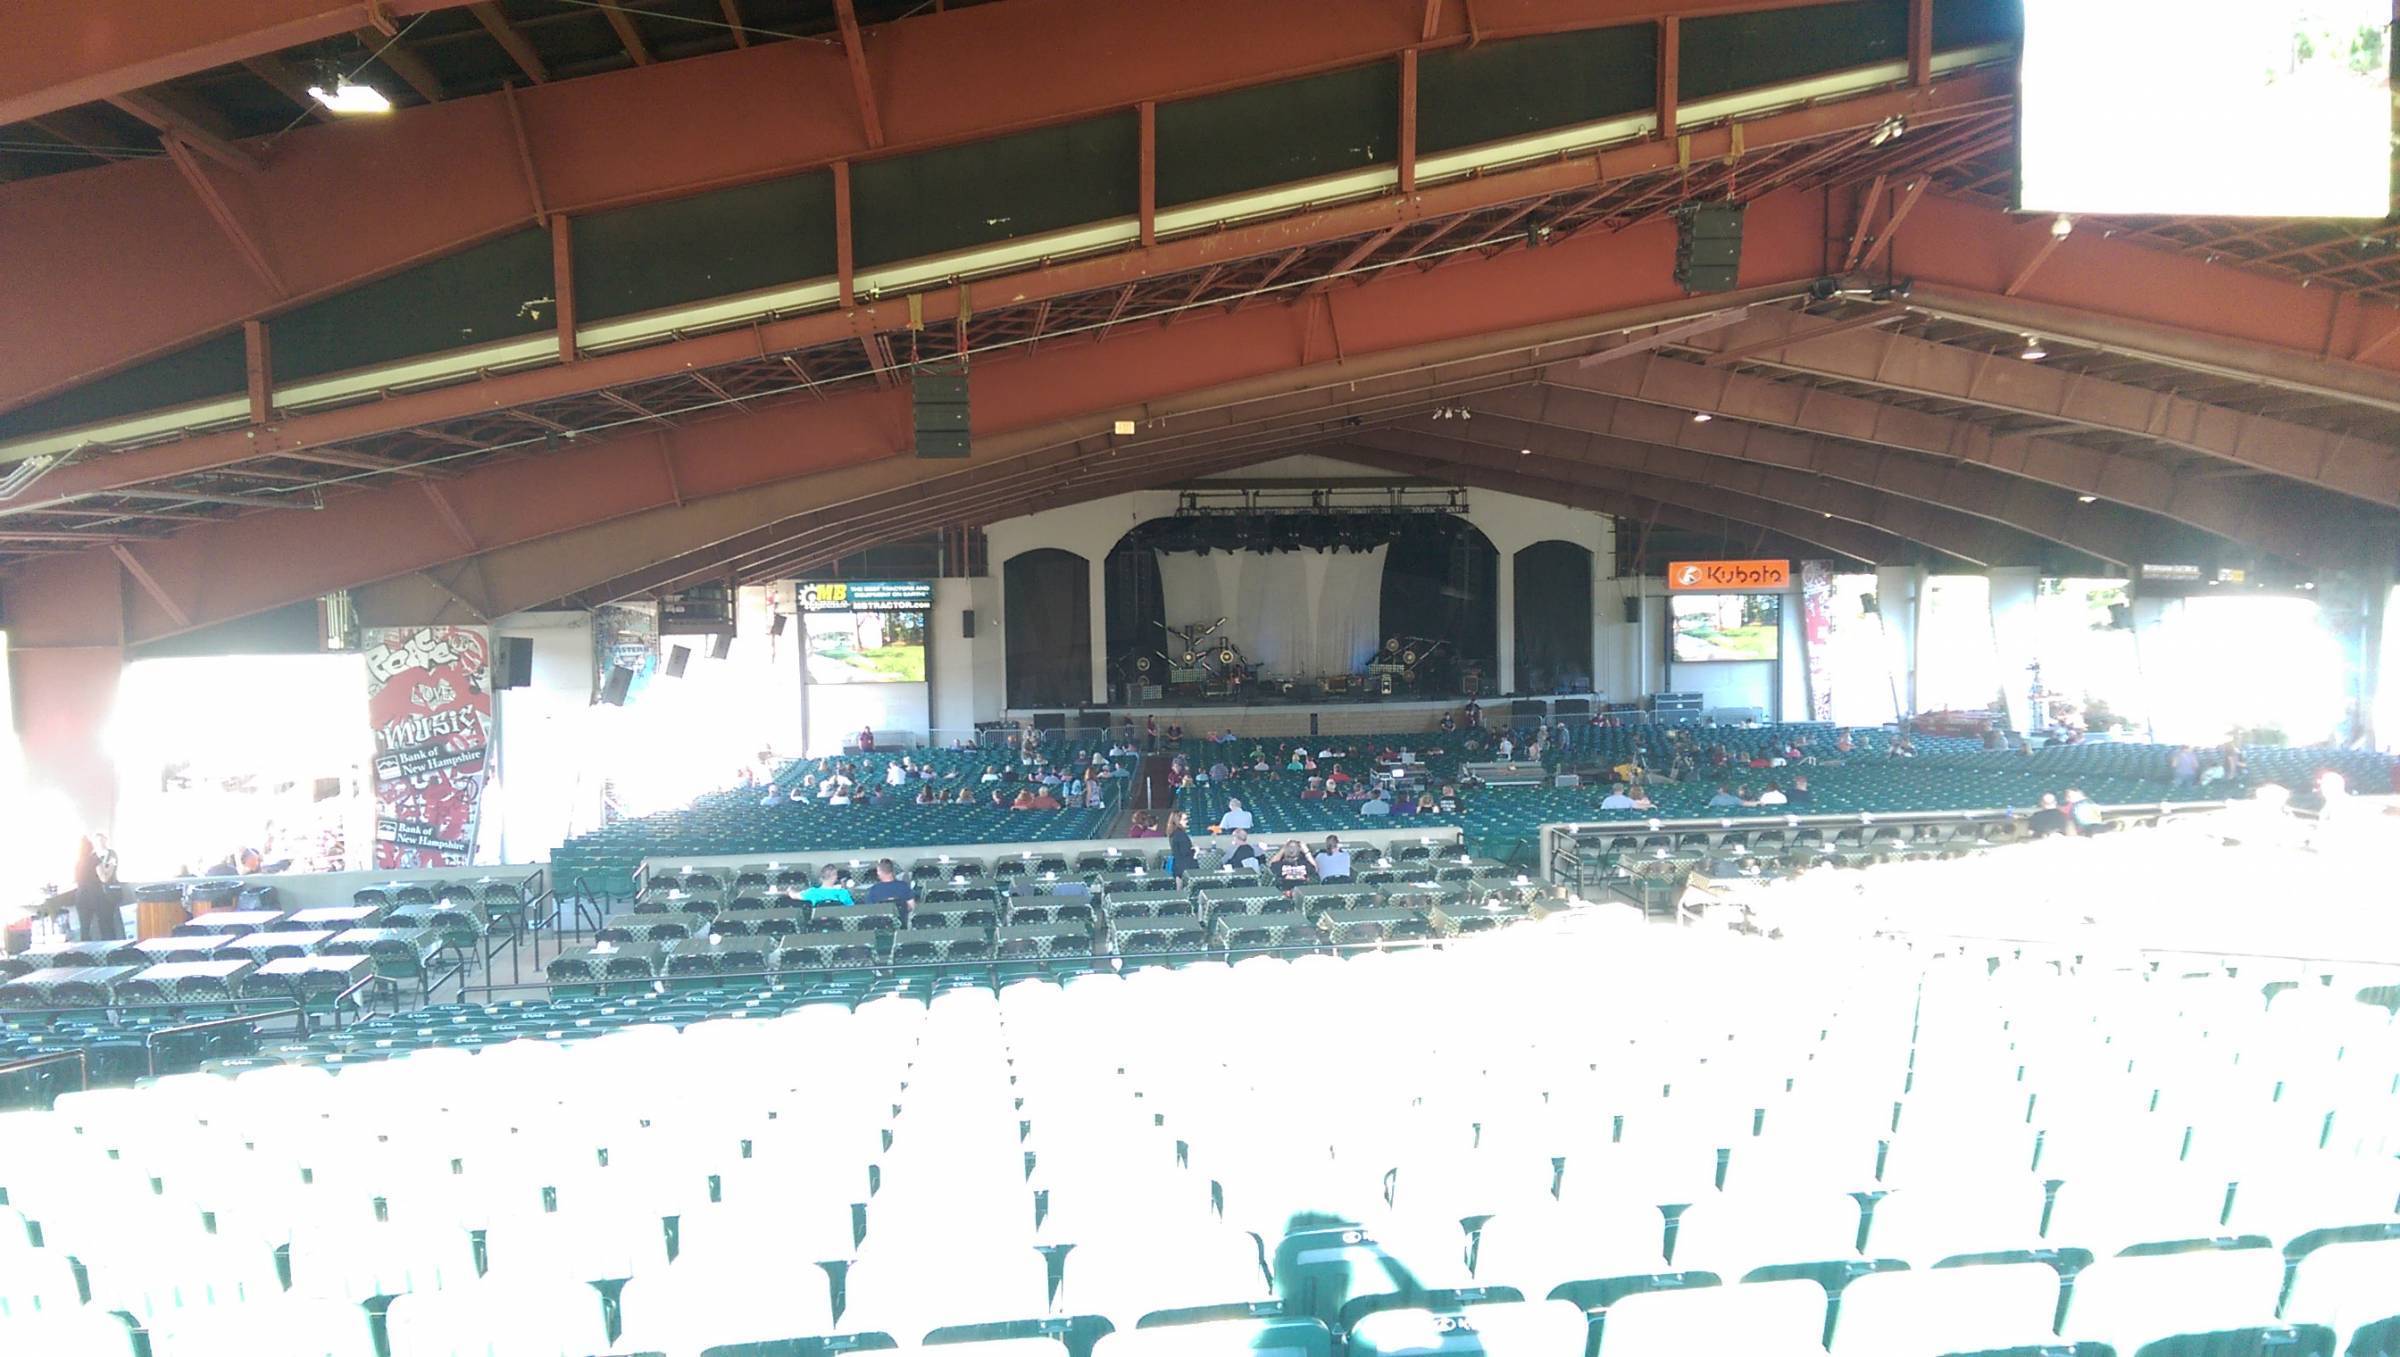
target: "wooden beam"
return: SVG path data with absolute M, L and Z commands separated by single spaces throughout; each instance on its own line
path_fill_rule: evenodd
M 501 47 L 520 71 L 536 84 L 548 82 L 549 76 L 546 65 L 532 44 L 501 10 L 498 4 L 487 2 L 470 5 L 471 11 L 487 32 Z
M 612 0 L 599 0 L 599 5 L 623 47 L 637 67 L 652 64 L 654 58 L 629 13 Z
M 1932 0 L 1910 0 L 1908 24 L 1908 47 L 1909 77 L 1911 85 L 1921 88 L 1930 85 L 1932 77 Z
M 2005 289 L 2003 295 L 2011 297 L 2017 296 L 2028 285 L 2035 274 L 2063 242 L 2065 237 L 2057 233 L 2050 223 L 2043 223 L 2044 236 L 2037 248 Z
M 244 322 L 245 360 L 250 423 L 262 425 L 271 422 L 273 415 L 272 395 L 273 385 L 270 339 L 265 321 L 254 319 Z
M 1661 20 L 1657 52 L 1658 81 L 1656 95 L 1660 137 L 1671 142 L 1678 134 L 1677 112 L 1680 58 L 1679 19 L 1669 16 Z
M 374 28 L 364 28 L 355 35 L 373 57 L 428 102 L 441 102 L 445 95 L 440 79 L 430 66 L 396 37 L 390 37 Z
M 848 65 L 855 100 L 868 146 L 880 149 L 884 139 L 853 0 L 833 0 Z
M 1922 197 L 1930 182 L 1931 175 L 1920 175 L 1907 186 L 1882 230 L 1875 238 L 1859 262 L 1857 268 L 1871 270 L 1885 254 L 1898 230 Z
M 539 225 L 548 226 L 549 216 L 540 180 L 515 93 L 514 82 L 503 85 L 501 95 L 509 120 L 521 171 L 524 178 L 535 222 Z
M 1142 246 L 1149 247 L 1156 244 L 1156 105 L 1154 101 L 1143 101 L 1138 105 L 1139 172 L 1137 216 L 1139 224 L 1139 238 Z
M 164 137 L 180 139 L 194 149 L 231 168 L 247 172 L 263 168 L 263 160 L 219 134 L 157 91 L 136 91 L 113 97 L 109 103 L 154 128 Z
M 1904 305 L 1891 304 L 1836 321 L 1799 336 L 1778 336 L 1713 353 L 1704 360 L 1704 366 L 1725 366 L 1767 353 L 1774 353 L 1821 338 L 1884 324 L 1902 317 L 1908 311 Z M 1604 349 L 1603 354 L 1617 352 Z
M 1439 29 L 1442 7 L 1442 0 L 1425 0 L 1420 41 L 1429 42 L 1435 38 Z
M 737 48 L 746 48 L 750 42 L 750 37 L 737 0 L 719 0 L 720 8 Z
M 556 309 L 556 328 L 559 358 L 563 362 L 571 363 L 577 360 L 575 287 L 572 263 L 572 236 L 570 219 L 564 213 L 552 215 L 549 222 L 552 250 L 553 297 Z
M 1401 53 L 1398 142 L 1397 155 L 1399 192 L 1412 195 L 1416 190 L 1419 75 L 1417 49 L 1411 48 Z
M 299 108 L 304 115 L 316 121 L 330 121 L 333 115 L 308 93 L 306 80 L 277 54 L 263 54 L 243 59 L 241 64 L 254 75 L 271 86 Z
M 1854 269 L 1866 242 L 1866 237 L 1885 186 L 1885 176 L 1879 173 L 1873 179 L 1859 199 L 1857 220 L 1839 272 L 1847 273 Z
M 134 555 L 128 546 L 120 542 L 112 542 L 108 548 L 126 572 L 180 628 L 189 628 L 191 624 L 190 615 L 164 588 L 141 561 Z
M 221 195 L 180 137 L 170 135 L 162 138 L 162 145 L 209 214 L 249 268 L 278 297 L 287 295 L 288 290 L 260 247 Z
M 834 203 L 836 245 L 837 289 L 840 303 L 845 309 L 855 306 L 855 270 L 852 225 L 850 167 L 846 160 L 833 165 Z

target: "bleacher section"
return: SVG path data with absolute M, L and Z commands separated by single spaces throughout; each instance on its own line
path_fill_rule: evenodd
M 2069 957 L 1931 956 L 1889 943 L 1807 947 L 1634 925 L 1613 911 L 1586 911 L 1436 949 L 1248 960 L 1014 983 L 860 976 L 820 990 L 647 996 L 562 1011 L 532 1040 L 505 1009 L 446 1012 L 444 1049 L 169 1078 L 0 1119 L 0 1350 L 56 1357 L 402 1357 L 806 1353 L 954 1342 L 953 1357 L 1328 1357 L 1664 1357 L 1708 1353 L 1927 1354 L 2103 1342 L 2128 1355 L 2177 1334 L 2214 1333 L 2208 1351 L 2373 1352 L 2400 1320 L 2399 1036 L 2390 1012 L 2333 990 L 2268 987 L 2254 977 L 2079 970 Z
M 982 804 L 915 804 L 919 781 L 887 788 L 886 767 L 903 757 L 933 768 L 932 786 L 950 794 L 970 787 L 986 798 L 994 787 L 1015 791 L 1047 766 L 1063 767 L 1078 756 L 1105 754 L 1106 741 L 1095 736 L 1069 740 L 1053 736 L 1041 767 L 1023 762 L 1016 754 L 993 750 L 915 749 L 789 763 L 777 772 L 772 805 L 763 786 L 707 794 L 686 808 L 622 821 L 570 840 L 553 853 L 551 871 L 563 895 L 582 880 L 601 893 L 629 891 L 631 871 L 646 857 L 743 853 L 794 855 L 960 843 L 1057 841 L 1100 837 L 1122 800 L 1122 779 L 1111 779 L 1103 809 L 999 810 Z M 808 776 L 829 774 L 836 764 L 847 764 L 862 792 L 889 792 L 889 803 L 834 806 L 815 799 L 788 801 L 788 792 Z M 995 782 L 983 782 L 986 772 L 999 775 Z

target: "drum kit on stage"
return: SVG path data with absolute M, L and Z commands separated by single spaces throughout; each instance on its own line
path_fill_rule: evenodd
M 1299 697 L 1310 693 L 1385 696 L 1417 693 L 1428 680 L 1439 676 L 1426 667 L 1451 648 L 1448 640 L 1397 634 L 1385 638 L 1362 674 L 1264 681 L 1238 645 L 1225 631 L 1228 619 L 1221 617 L 1212 622 L 1175 625 L 1161 623 L 1164 645 L 1136 649 L 1117 660 L 1118 680 L 1133 701 L 1185 698 L 1222 699 L 1239 697 L 1252 690 Z

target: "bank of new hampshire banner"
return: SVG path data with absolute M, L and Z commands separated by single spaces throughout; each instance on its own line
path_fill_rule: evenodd
M 379 870 L 467 865 L 473 851 L 493 723 L 488 640 L 482 631 L 471 628 L 432 626 L 368 631 L 364 639 L 369 691 L 368 709 L 375 736 L 374 784 L 377 803 L 374 857 Z

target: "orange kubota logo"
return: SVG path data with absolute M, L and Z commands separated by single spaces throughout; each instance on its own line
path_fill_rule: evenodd
M 1667 575 L 1670 590 L 1732 591 L 1780 590 L 1789 586 L 1790 566 L 1787 560 L 1729 560 L 1721 561 L 1672 562 Z

